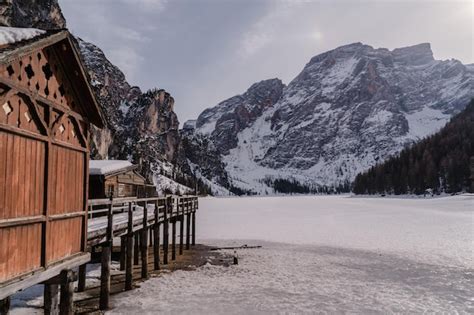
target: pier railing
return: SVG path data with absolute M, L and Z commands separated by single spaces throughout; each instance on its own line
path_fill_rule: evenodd
M 109 307 L 110 283 L 110 272 L 111 256 L 114 238 L 120 237 L 120 269 L 125 271 L 125 290 L 130 290 L 132 286 L 133 274 L 133 264 L 138 265 L 140 256 L 141 264 L 141 278 L 148 278 L 148 247 L 153 248 L 154 270 L 160 270 L 160 258 L 163 264 L 168 264 L 169 249 L 171 246 L 171 260 L 175 260 L 177 252 L 176 236 L 177 236 L 176 224 L 179 223 L 179 255 L 183 254 L 183 248 L 189 249 L 191 245 L 195 245 L 196 224 L 195 215 L 198 208 L 198 198 L 194 196 L 168 196 L 164 197 L 138 198 L 132 197 L 88 200 L 88 233 L 87 242 L 88 248 L 101 247 L 101 276 L 100 309 L 105 310 Z M 79 269 L 79 277 L 78 291 L 85 290 L 86 268 L 84 264 Z M 170 223 L 172 230 L 171 243 L 169 237 L 169 227 Z M 160 244 L 164 253 L 160 254 Z

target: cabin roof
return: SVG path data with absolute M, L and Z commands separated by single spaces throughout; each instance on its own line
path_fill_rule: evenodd
M 32 52 L 39 49 L 61 43 L 56 50 L 63 60 L 64 64 L 74 69 L 69 77 L 74 79 L 73 74 L 80 79 L 73 83 L 78 91 L 80 103 L 87 114 L 87 119 L 95 125 L 100 128 L 104 127 L 104 121 L 101 109 L 94 93 L 90 85 L 90 80 L 87 72 L 82 62 L 75 40 L 68 30 L 43 30 L 30 28 L 0 27 L 0 63 L 8 63 Z M 71 49 L 63 49 L 68 46 Z
M 111 174 L 120 173 L 126 172 L 132 170 L 134 170 L 138 167 L 126 160 L 89 160 L 89 175 L 101 175 L 106 176 Z

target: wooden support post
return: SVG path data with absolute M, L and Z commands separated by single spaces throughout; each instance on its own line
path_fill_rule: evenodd
M 1 300 L 0 301 L 0 315 L 5 315 L 9 314 L 10 307 L 11 301 L 10 297 L 6 297 L 5 299 Z
M 171 197 L 167 197 L 166 199 L 163 226 L 163 264 L 166 265 L 168 264 L 168 260 L 169 240 L 169 227 L 168 212 L 170 208 L 171 202 Z
M 176 219 L 173 219 L 172 222 L 172 258 L 171 258 L 173 261 L 176 260 Z
M 125 276 L 125 290 L 131 290 L 133 281 L 133 267 L 132 263 L 133 249 L 133 206 L 130 201 L 128 211 L 128 225 L 126 258 L 126 262 L 125 267 L 126 267 Z
M 185 205 L 182 201 L 181 203 L 181 213 L 179 217 L 180 231 L 179 242 L 179 255 L 181 255 L 183 254 L 184 242 L 184 207 Z
M 192 243 L 193 247 L 195 244 L 196 232 L 196 228 L 195 219 L 196 213 L 194 210 L 191 215 L 192 217 Z
M 189 250 L 190 248 L 190 223 L 191 215 L 192 214 L 188 213 L 186 215 L 186 250 Z
M 111 255 L 113 240 L 113 199 L 111 196 L 110 203 L 108 209 L 108 223 L 107 228 L 106 241 L 102 244 L 101 263 L 101 280 L 100 293 L 99 306 L 100 310 L 105 310 L 109 308 L 110 288 L 110 271 Z
M 155 220 L 154 229 L 153 236 L 154 234 L 154 242 L 153 240 L 154 249 L 153 254 L 154 252 L 154 270 L 160 270 L 160 241 L 159 212 L 159 208 L 158 201 L 156 201 L 155 206 L 155 211 L 154 216 Z
M 126 251 L 127 236 L 121 236 L 120 239 L 120 268 L 118 268 L 122 271 L 125 270 Z
M 77 291 L 80 292 L 81 292 L 85 291 L 86 285 L 86 278 L 87 264 L 84 264 L 79 266 L 78 275 L 78 287 Z
M 47 315 L 59 315 L 59 285 L 57 284 L 45 284 L 44 287 L 44 314 Z
M 148 236 L 148 227 L 147 229 L 148 223 L 148 214 L 147 203 L 145 202 L 143 213 L 143 228 L 141 232 L 141 263 L 142 261 L 141 276 L 142 278 L 147 279 L 148 277 L 148 246 L 147 242 Z
M 61 315 L 74 315 L 73 293 L 74 295 L 74 274 L 72 270 L 66 270 L 61 272 L 62 283 L 60 289 L 60 299 L 59 310 Z
M 134 233 L 134 252 L 133 257 L 134 261 L 134 265 L 138 265 L 139 263 L 139 241 L 140 235 L 137 231 L 137 233 Z
M 105 310 L 109 308 L 110 283 L 110 274 L 111 252 L 111 248 L 110 244 L 103 244 L 102 248 L 101 259 L 101 276 L 100 297 L 99 306 L 100 310 Z
M 154 231 L 154 229 L 150 228 L 149 229 L 149 236 L 148 241 L 149 247 L 153 247 L 154 239 L 153 235 Z

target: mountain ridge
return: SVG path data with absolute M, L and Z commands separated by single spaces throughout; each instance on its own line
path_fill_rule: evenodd
M 473 95 L 473 74 L 469 67 L 456 60 L 435 60 L 429 42 L 395 49 L 377 48 L 361 43 L 351 43 L 312 57 L 299 74 L 283 88 L 279 99 L 268 106 L 247 125 L 243 125 L 227 137 L 221 138 L 222 131 L 211 127 L 217 125 L 217 119 L 232 112 L 234 108 L 252 105 L 252 101 L 246 98 L 244 93 L 221 102 L 217 105 L 205 110 L 197 119 L 195 133 L 207 137 L 214 143 L 228 176 L 230 185 L 258 193 L 265 193 L 272 189 L 263 182 L 281 177 L 288 178 L 313 185 L 336 185 L 352 181 L 357 173 L 398 152 L 407 145 L 432 133 L 443 126 L 453 114 L 459 112 Z M 233 102 L 232 111 L 224 105 Z

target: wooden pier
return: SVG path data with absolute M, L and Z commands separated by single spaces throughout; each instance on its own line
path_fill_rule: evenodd
M 107 310 L 110 306 L 109 300 L 111 291 L 111 265 L 114 242 L 120 240 L 120 269 L 125 271 L 123 286 L 123 290 L 129 290 L 133 288 L 134 273 L 139 267 L 142 280 L 149 278 L 150 264 L 153 270 L 160 270 L 162 264 L 168 265 L 169 260 L 176 260 L 177 255 L 182 255 L 184 249 L 190 249 L 195 243 L 195 218 L 198 207 L 198 198 L 194 196 L 170 196 L 166 197 L 98 199 L 88 201 L 88 215 L 87 250 L 93 253 L 92 257 L 100 255 L 101 272 L 100 281 L 99 310 Z M 92 262 L 88 260 L 79 267 L 77 273 L 70 270 L 65 270 L 58 276 L 44 282 L 44 308 L 45 314 L 73 314 L 73 299 L 74 291 L 73 282 L 78 281 L 77 292 L 82 292 L 86 290 L 86 264 Z M 4 310 L 0 310 L 0 314 L 6 314 L 8 310 L 8 298 L 1 303 Z M 179 237 L 177 241 L 177 224 L 179 224 Z M 170 239 L 170 226 L 173 232 Z
M 133 265 L 141 264 L 141 277 L 145 279 L 149 277 L 147 268 L 148 264 L 149 250 L 153 252 L 154 270 L 160 270 L 160 257 L 164 265 L 168 264 L 169 248 L 171 252 L 171 260 L 175 260 L 177 251 L 176 238 L 176 225 L 179 224 L 180 231 L 179 238 L 179 254 L 183 255 L 183 248 L 189 249 L 191 245 L 195 245 L 195 218 L 198 207 L 198 198 L 194 196 L 185 196 L 181 197 L 172 196 L 168 197 L 140 198 L 124 198 L 89 200 L 88 241 L 88 249 L 101 247 L 101 281 L 99 309 L 104 310 L 109 308 L 110 285 L 111 281 L 110 270 L 111 257 L 114 238 L 120 240 L 120 268 L 125 271 L 125 279 L 124 290 L 132 290 Z M 86 269 L 84 265 L 79 268 L 78 281 L 78 292 L 83 291 L 86 287 Z M 170 224 L 173 232 L 170 243 L 169 231 Z M 186 245 L 184 241 L 184 232 L 186 236 Z M 160 246 L 163 250 L 162 254 Z

